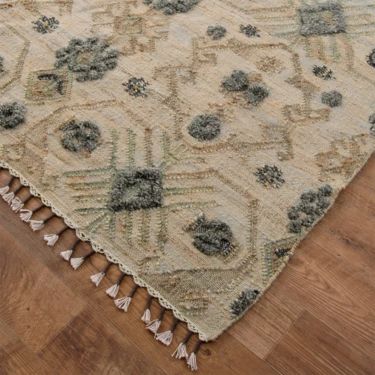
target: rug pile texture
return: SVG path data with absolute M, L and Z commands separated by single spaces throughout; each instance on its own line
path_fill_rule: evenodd
M 214 339 L 239 318 L 259 299 L 288 261 L 298 243 L 325 214 L 339 193 L 350 181 L 370 157 L 375 145 L 375 6 L 373 1 L 223 0 L 30 0 L 8 1 L 0 1 L 0 165 L 15 175 L 71 226 L 81 239 L 90 241 L 95 251 L 102 252 L 168 308 L 205 342 Z

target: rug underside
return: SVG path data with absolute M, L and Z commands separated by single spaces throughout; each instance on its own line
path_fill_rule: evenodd
M 215 339 L 257 302 L 288 261 L 298 243 L 325 214 L 339 193 L 352 179 L 373 153 L 375 142 L 375 11 L 373 1 L 324 1 L 172 0 L 126 0 L 110 3 L 104 0 L 28 1 L 2 1 L 0 8 L 0 165 L 7 169 L 47 205 L 97 251 L 104 254 L 169 309 L 205 342 Z M 5 186 L 0 192 L 18 212 L 23 207 Z M 127 309 L 130 300 L 117 302 Z M 37 214 L 24 221 L 37 221 Z

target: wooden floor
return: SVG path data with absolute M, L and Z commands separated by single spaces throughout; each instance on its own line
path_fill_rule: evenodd
M 324 374 L 375 374 L 375 156 L 339 198 L 333 208 L 301 245 L 285 270 L 258 304 L 239 322 L 214 343 L 202 346 L 198 359 L 201 374 L 270 374 L 305 375 Z M 33 233 L 1 200 L 0 212 L 0 374 L 70 374 L 141 374 L 188 374 L 185 363 L 171 358 L 172 347 L 168 349 L 155 341 L 139 319 L 144 305 L 144 296 L 140 291 L 128 313 L 119 312 L 103 291 L 111 282 L 106 280 L 97 290 L 89 280 L 89 276 L 95 272 L 102 260 L 95 257 L 76 272 L 56 254 L 74 241 L 69 233 L 52 249 L 46 246 L 40 233 Z M 177 332 L 179 340 L 184 334 L 182 326 Z M 57 228 L 61 223 L 57 221 L 49 224 Z M 24 188 L 20 194 L 28 194 Z

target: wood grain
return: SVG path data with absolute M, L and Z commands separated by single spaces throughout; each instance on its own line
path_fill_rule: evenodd
M 370 375 L 375 373 L 375 276 L 375 157 L 373 157 L 345 191 L 341 193 L 334 206 L 303 242 L 284 271 L 257 305 L 239 322 L 221 336 L 217 341 L 203 346 L 198 357 L 200 373 L 207 374 L 313 375 L 317 374 Z M 60 251 L 69 248 L 74 241 L 74 234 L 69 230 L 53 249 L 46 246 L 40 233 L 33 233 L 1 200 L 0 212 L 0 374 L 144 374 L 178 374 L 189 373 L 184 363 L 171 358 L 171 352 L 187 331 L 183 325 L 178 326 L 172 347 L 168 348 L 156 342 L 140 320 L 147 293 L 139 289 L 128 313 L 119 312 L 103 291 L 118 278 L 118 271 L 111 269 L 109 277 L 96 289 L 88 278 L 106 263 L 99 255 L 95 255 L 76 272 L 57 255 Z M 52 231 L 62 226 L 61 220 L 53 219 L 42 232 Z M 127 280 L 119 294 L 124 295 L 131 287 L 131 280 Z M 8 175 L 2 171 L 0 175 L 0 187 L 6 180 Z M 88 245 L 80 245 L 79 250 L 82 254 L 90 250 Z M 36 198 L 29 203 L 35 207 L 40 204 Z M 49 214 L 46 210 L 39 213 L 42 217 Z M 27 189 L 22 189 L 22 195 L 27 196 Z M 172 318 L 168 313 L 166 321 L 171 322 Z

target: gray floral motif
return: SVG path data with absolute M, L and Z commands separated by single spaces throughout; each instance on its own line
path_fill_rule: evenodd
M 247 25 L 240 25 L 240 32 L 244 34 L 248 37 L 256 37 L 254 36 L 260 37 L 259 32 L 257 28 L 258 27 L 253 26 L 249 24 Z
M 291 249 L 289 248 L 278 248 L 274 250 L 274 252 L 277 258 L 282 258 L 288 256 Z
M 223 38 L 226 34 L 227 31 L 225 27 L 218 25 L 214 25 L 216 26 L 209 26 L 207 29 L 207 35 L 211 37 L 211 39 L 216 40 Z
M 37 20 L 33 22 L 34 26 L 32 27 L 38 32 L 44 34 L 53 32 L 54 30 L 58 28 L 59 22 L 55 17 L 48 17 L 43 15 Z
M 133 211 L 143 209 L 149 209 L 161 207 L 163 202 L 163 197 L 162 174 L 161 170 L 157 168 L 147 168 L 143 169 L 139 168 L 130 168 L 118 172 L 115 178 L 112 186 L 110 198 L 108 204 L 108 208 L 115 212 L 124 211 L 122 210 Z
M 209 141 L 214 139 L 220 134 L 222 125 L 221 121 L 217 116 L 210 114 L 202 114 L 204 115 L 199 115 L 194 118 L 188 127 L 188 131 L 190 135 L 200 141 Z
M 157 10 L 161 10 L 167 15 L 171 15 L 177 13 L 185 13 L 192 9 L 196 5 L 198 4 L 199 0 L 143 0 L 144 4 L 149 5 Z
M 236 300 L 231 303 L 230 308 L 233 317 L 237 317 L 243 314 L 255 301 L 258 297 L 260 293 L 257 289 L 246 289 L 246 290 L 241 293 L 241 294 Z
M 321 98 L 322 103 L 332 108 L 335 107 L 341 106 L 342 102 L 342 94 L 335 90 L 331 91 L 322 93 Z
M 100 132 L 99 127 L 95 124 L 89 121 L 80 121 L 72 120 L 67 124 L 62 127 L 63 134 L 61 139 L 61 143 L 64 148 L 72 152 L 78 152 L 83 151 L 92 152 L 98 145 L 100 138 Z
M 0 57 L 0 73 L 3 73 L 4 71 L 4 59 L 1 55 Z
M 320 66 L 316 65 L 314 65 L 312 71 L 314 75 L 324 80 L 328 80 L 335 79 L 334 74 L 333 76 L 333 71 L 330 69 L 325 65 Z
M 145 78 L 140 78 L 132 77 L 125 83 L 123 83 L 123 86 L 125 86 L 125 92 L 126 90 L 129 94 L 129 95 L 137 97 L 141 96 L 146 97 L 147 95 L 146 91 L 149 84 L 148 82 L 143 79 Z
M 371 66 L 375 68 L 375 49 L 373 49 L 371 53 L 368 55 L 367 59 L 367 63 Z
M 207 220 L 204 215 L 200 215 L 194 223 L 189 226 L 187 231 L 191 233 L 193 237 L 193 245 L 204 254 L 209 256 L 216 255 L 220 255 L 227 256 L 231 251 L 233 247 L 233 235 L 229 226 L 224 222 L 217 220 Z
M 369 116 L 369 122 L 371 125 L 370 129 L 370 133 L 374 136 L 375 136 L 375 113 L 373 113 L 373 114 Z
M 24 105 L 17 102 L 8 103 L 0 104 L 0 128 L 7 129 L 11 129 L 15 128 L 19 125 L 25 121 L 26 109 Z
M 255 106 L 256 106 L 263 102 L 269 95 L 269 91 L 262 85 L 250 85 L 246 91 L 245 92 L 245 97 L 249 103 Z
M 267 187 L 268 186 L 275 188 L 280 188 L 285 182 L 286 181 L 282 178 L 283 174 L 281 170 L 277 167 L 275 165 L 271 166 L 266 164 L 263 168 L 258 168 L 256 172 L 253 174 L 257 177 L 257 181 L 263 185 Z
M 230 76 L 224 78 L 222 82 L 222 85 L 226 91 L 243 91 L 247 89 L 249 85 L 249 81 L 248 76 L 244 71 L 238 70 L 234 70 L 231 74 Z
M 304 6 L 299 9 L 300 19 L 301 24 L 300 29 L 300 34 L 304 36 L 317 35 L 325 35 L 345 32 L 346 26 L 344 12 L 341 4 L 336 1 L 329 1 L 324 3 Z
M 288 210 L 288 217 L 290 221 L 289 226 L 289 231 L 293 233 L 301 233 L 306 228 L 310 228 L 324 213 L 330 205 L 330 198 L 333 192 L 333 188 L 328 184 L 321 187 L 316 191 L 310 190 L 301 194 L 299 203 Z
M 67 47 L 59 49 L 56 53 L 56 59 L 55 67 L 60 68 L 67 64 L 68 69 L 76 74 L 77 81 L 97 80 L 103 78 L 106 71 L 114 69 L 117 65 L 118 51 L 114 49 L 109 49 L 109 44 L 106 42 L 96 37 L 84 39 L 72 39 L 69 43 Z

